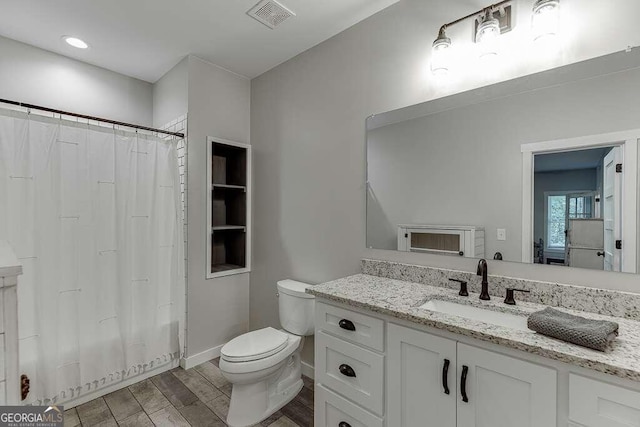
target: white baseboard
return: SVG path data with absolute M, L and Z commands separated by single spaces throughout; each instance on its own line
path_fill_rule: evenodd
M 316 378 L 315 377 L 315 371 L 314 366 L 306 362 L 302 361 L 301 362 L 301 366 L 302 374 L 312 379 Z
M 181 359 L 180 366 L 184 369 L 190 369 L 196 366 L 208 361 L 216 358 L 220 356 L 220 352 L 223 345 L 220 345 L 204 351 L 194 355 Z
M 176 359 L 170 363 L 153 370 L 146 372 L 142 374 L 133 376 L 128 379 L 81 396 L 66 402 L 56 403 L 60 405 L 64 406 L 65 410 L 75 407 L 95 399 L 142 381 L 166 371 L 170 370 L 178 366 L 178 360 Z

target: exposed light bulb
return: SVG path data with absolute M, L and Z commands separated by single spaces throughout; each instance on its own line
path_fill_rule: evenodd
M 451 42 L 450 38 L 446 37 L 445 28 L 441 28 L 437 39 L 433 43 L 432 47 L 431 70 L 434 75 L 439 76 L 443 76 L 448 74 L 450 70 L 451 60 Z
M 476 42 L 480 48 L 479 56 L 482 61 L 492 60 L 497 57 L 499 50 L 499 38 L 501 33 L 499 21 L 493 17 L 491 11 L 487 9 L 486 15 L 478 26 L 476 34 Z
M 537 0 L 533 6 L 532 25 L 533 40 L 537 43 L 540 42 L 547 43 L 552 42 L 555 37 L 557 36 L 559 28 L 559 0 Z
M 86 49 L 89 47 L 87 43 L 80 39 L 75 37 L 69 36 L 62 36 L 63 40 L 68 44 L 73 47 L 81 49 Z

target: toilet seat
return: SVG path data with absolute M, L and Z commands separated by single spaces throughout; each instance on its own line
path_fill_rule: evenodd
M 279 331 L 288 335 L 288 339 L 285 347 L 279 351 L 269 356 L 256 360 L 244 362 L 235 362 L 227 360 L 226 358 L 221 356 L 219 364 L 220 368 L 224 373 L 233 374 L 245 374 L 271 368 L 277 365 L 289 357 L 300 347 L 303 337 L 292 335 L 283 331 Z
M 289 337 L 288 334 L 270 327 L 246 333 L 233 339 L 223 346 L 221 350 L 221 358 L 229 362 L 249 362 L 264 359 L 280 352 L 287 346 Z

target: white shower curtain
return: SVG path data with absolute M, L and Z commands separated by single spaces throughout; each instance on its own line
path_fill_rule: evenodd
M 19 279 L 18 291 L 21 371 L 31 377 L 31 391 L 27 403 L 63 402 L 172 362 L 180 357 L 184 315 L 184 256 L 181 200 L 175 141 L 8 110 L 0 110 L 0 239 L 9 240 L 22 262 L 24 273 Z

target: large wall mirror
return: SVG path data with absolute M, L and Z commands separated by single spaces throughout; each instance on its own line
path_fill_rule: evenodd
M 498 259 L 508 261 L 636 273 L 639 259 L 638 194 L 638 142 L 640 138 L 640 51 L 618 53 L 374 116 L 367 119 L 367 246 L 371 248 L 440 254 L 446 256 Z

